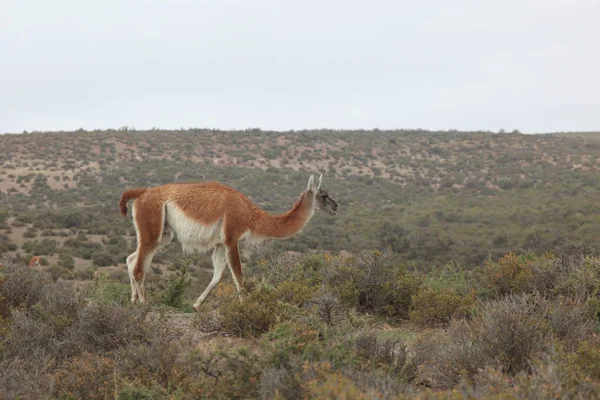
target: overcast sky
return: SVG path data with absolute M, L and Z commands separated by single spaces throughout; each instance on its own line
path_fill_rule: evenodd
M 179 128 L 184 127 L 290 129 L 331 128 L 410 128 L 477 130 L 519 129 L 524 132 L 544 132 L 566 130 L 600 130 L 600 3 L 596 0 L 479 0 L 377 1 L 193 0 L 188 1 L 168 0 L 0 0 L 0 132 L 118 128 L 126 125 L 137 128 Z

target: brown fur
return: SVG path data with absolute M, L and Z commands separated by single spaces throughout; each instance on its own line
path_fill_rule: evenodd
M 127 202 L 130 200 L 137 198 L 143 194 L 147 189 L 145 188 L 138 188 L 136 189 L 129 190 L 125 192 L 124 192 L 121 198 L 120 203 L 120 211 L 123 216 L 126 216 L 128 210 L 127 207 Z
M 246 232 L 258 238 L 285 238 L 293 235 L 303 228 L 313 214 L 315 208 L 322 205 L 322 201 L 316 201 L 316 187 L 308 188 L 290 210 L 282 214 L 273 216 L 260 209 L 241 193 L 227 186 L 217 182 L 208 182 L 204 183 L 173 183 L 151 188 L 139 188 L 126 191 L 121 197 L 120 208 L 122 214 L 126 216 L 128 200 L 135 199 L 134 220 L 138 237 L 137 256 L 132 276 L 139 282 L 143 279 L 145 266 L 149 265 L 153 255 L 164 239 L 166 222 L 165 209 L 167 203 L 177 208 L 189 219 L 202 226 L 211 226 L 222 219 L 224 237 L 222 243 L 225 247 L 228 264 L 240 289 L 242 285 L 242 269 L 238 246 L 238 242 Z M 331 198 L 329 206 L 334 205 L 333 210 L 338 207 Z M 165 243 L 170 242 L 170 237 Z
M 29 263 L 29 267 L 36 267 L 41 266 L 41 257 L 39 256 L 34 256 L 30 259 Z

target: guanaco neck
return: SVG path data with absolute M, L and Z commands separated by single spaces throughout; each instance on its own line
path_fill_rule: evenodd
M 302 230 L 314 214 L 314 193 L 311 191 L 304 191 L 300 197 L 290 210 L 282 214 L 276 215 L 271 215 L 261 211 L 255 223 L 254 233 L 260 236 L 275 238 L 287 238 L 292 236 Z

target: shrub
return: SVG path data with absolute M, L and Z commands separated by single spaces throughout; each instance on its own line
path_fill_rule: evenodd
M 273 325 L 281 318 L 282 308 L 277 301 L 276 297 L 277 293 L 272 289 L 264 287 L 260 287 L 242 298 L 242 301 L 234 300 L 220 306 L 220 313 L 222 317 L 222 326 L 225 331 L 235 336 L 242 337 L 256 337 L 270 330 Z
M 327 265 L 327 269 L 324 273 L 324 282 L 346 307 L 356 307 L 359 311 L 373 313 L 395 318 L 408 318 L 413 296 L 417 293 L 422 281 L 404 268 L 391 263 L 392 255 L 391 250 L 381 251 L 364 252 L 350 259 L 338 260 Z
M 331 326 L 336 318 L 337 311 L 339 307 L 339 302 L 338 298 L 327 289 L 322 287 L 321 289 L 314 294 L 312 298 L 310 303 L 316 310 L 317 314 L 320 318 L 322 322 L 329 326 Z
M 98 399 L 102 400 L 113 397 L 117 384 L 116 380 L 118 376 L 115 367 L 114 361 L 110 358 L 98 355 L 87 353 L 83 353 L 66 361 L 54 375 L 56 386 L 55 390 L 57 395 L 64 398 Z
M 414 358 L 413 362 L 417 366 L 415 379 L 417 384 L 421 384 L 438 389 L 446 389 L 454 387 L 465 377 L 471 380 L 476 375 L 479 369 L 484 367 L 486 363 L 486 354 L 481 342 L 477 340 L 476 333 L 468 322 L 464 320 L 453 320 L 446 331 L 436 331 L 430 332 L 418 338 L 413 344 Z
M 406 380 L 411 379 L 414 375 L 413 363 L 409 362 L 407 345 L 401 339 L 380 339 L 375 334 L 369 333 L 357 336 L 355 343 L 357 354 L 364 359 L 374 363 L 377 366 L 384 366 L 387 372 L 404 377 Z
M 91 257 L 94 266 L 101 267 L 110 266 L 114 264 L 114 260 L 112 254 L 105 250 L 97 250 L 92 252 Z
M 92 303 L 78 312 L 77 319 L 70 328 L 69 332 L 70 340 L 80 351 L 97 352 L 107 352 L 127 345 L 145 340 L 147 335 L 147 327 L 144 322 L 147 310 L 142 307 L 130 309 L 112 305 Z
M 57 249 L 57 244 L 56 240 L 45 238 L 40 241 L 37 240 L 33 241 L 27 241 L 22 245 L 22 249 L 26 252 L 35 255 L 52 255 Z
M 564 274 L 557 282 L 555 292 L 559 295 L 566 296 L 581 301 L 585 301 L 592 297 L 597 297 L 600 293 L 600 263 L 593 258 L 588 257 Z
M 183 304 L 183 296 L 187 287 L 190 285 L 191 281 L 187 273 L 187 266 L 184 266 L 175 276 L 170 278 L 167 288 L 162 297 L 162 303 L 168 306 L 176 308 L 181 308 Z
M 258 249 L 249 269 L 250 276 L 265 280 L 271 284 L 277 285 L 283 282 L 296 281 L 308 281 L 312 284 L 317 284 L 320 277 L 319 273 L 323 265 L 323 257 L 319 255 L 307 255 L 302 257 L 281 252 L 276 250 L 274 244 L 269 244 Z
M 196 351 L 189 354 L 184 365 L 183 375 L 189 377 L 193 377 L 192 381 L 187 383 L 187 392 L 196 393 L 198 397 L 204 398 L 235 399 L 258 397 L 259 389 L 259 380 L 263 364 L 260 357 L 242 346 L 225 351 L 221 349 L 205 352 Z
M 597 322 L 588 315 L 588 311 L 585 306 L 568 299 L 560 299 L 551 303 L 548 315 L 548 324 L 551 332 L 555 338 L 561 341 L 561 343 L 566 349 L 571 350 L 577 347 L 579 341 L 584 340 L 595 331 Z
M 413 297 L 413 309 L 410 313 L 410 320 L 419 326 L 426 327 L 447 326 L 453 317 L 459 318 L 468 316 L 470 309 L 473 305 L 475 300 L 474 293 L 464 297 L 457 294 L 452 290 L 438 289 L 440 290 L 426 289 L 421 291 Z
M 530 260 L 525 257 L 517 255 L 513 253 L 509 253 L 496 262 L 488 262 L 486 266 L 485 277 L 486 285 L 496 297 L 506 295 L 512 293 L 522 293 L 530 286 L 533 275 L 533 272 L 530 264 Z
M 121 348 L 113 352 L 117 361 L 117 365 L 121 373 L 121 377 L 142 387 L 164 390 L 169 390 L 175 387 L 183 378 L 179 364 L 180 355 L 183 351 L 185 341 L 180 338 L 174 340 L 173 331 L 169 325 L 169 321 L 158 321 L 151 326 L 144 343 L 134 343 Z
M 58 262 L 61 267 L 71 270 L 73 270 L 75 263 L 73 257 L 70 256 L 65 254 L 61 254 Z
M 369 397 L 360 390 L 351 379 L 336 371 L 333 372 L 325 373 L 321 373 L 318 378 L 308 381 L 306 385 L 307 389 L 307 393 L 310 398 L 314 398 L 335 399 L 339 398 L 346 399 L 368 399 Z
M 165 393 L 161 391 L 150 389 L 140 385 L 130 384 L 125 384 L 125 386 L 120 389 L 116 397 L 117 400 L 160 400 L 165 398 Z
M 320 353 L 322 337 L 319 331 L 305 325 L 288 322 L 278 325 L 264 336 L 266 340 L 264 352 L 268 355 L 267 360 L 268 364 L 277 368 L 289 368 L 291 364 L 291 360 L 298 357 L 305 359 L 316 353 Z
M 284 302 L 296 307 L 300 307 L 306 305 L 307 303 L 313 296 L 314 289 L 309 286 L 308 282 L 294 281 L 285 281 L 278 285 L 276 289 L 275 298 L 279 301 Z
M 129 284 L 119 282 L 112 279 L 102 277 L 95 281 L 93 285 L 90 289 L 88 295 L 89 298 L 100 304 L 113 305 L 119 305 L 124 306 L 129 304 L 131 296 L 131 285 Z
M 500 300 L 481 303 L 477 311 L 479 315 L 476 321 L 477 338 L 481 343 L 488 357 L 498 363 L 505 372 L 513 374 L 527 369 L 529 362 L 536 352 L 542 348 L 544 338 L 548 332 L 547 321 L 549 304 L 539 296 L 525 295 L 512 295 Z
M 50 363 L 48 359 L 43 362 L 29 362 L 19 359 L 3 361 L 0 365 L 0 398 L 5 399 L 38 399 L 47 398 L 51 392 L 53 387 L 53 381 L 46 366 Z

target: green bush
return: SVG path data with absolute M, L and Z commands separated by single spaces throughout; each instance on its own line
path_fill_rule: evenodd
M 124 306 L 129 304 L 131 296 L 131 285 L 128 283 L 124 283 L 103 277 L 101 277 L 95 281 L 93 286 L 90 290 L 88 295 L 90 299 L 99 304 L 116 305 Z
M 112 254 L 105 250 L 96 250 L 98 251 L 94 251 L 91 255 L 91 258 L 94 266 L 101 267 L 110 266 L 115 264 L 114 261 L 113 256 Z
M 52 239 L 45 238 L 40 241 L 37 240 L 33 241 L 29 241 L 25 242 L 22 246 L 23 250 L 28 253 L 34 255 L 52 255 L 57 249 L 57 242 Z
M 377 251 L 363 252 L 349 259 L 337 259 L 327 264 L 324 273 L 324 282 L 346 307 L 355 307 L 361 312 L 377 314 L 393 318 L 408 318 L 413 296 L 418 293 L 422 281 L 414 274 L 409 272 L 403 267 L 392 262 L 392 254 L 389 249 L 383 252 Z
M 423 327 L 440 327 L 447 326 L 452 318 L 461 318 L 468 317 L 471 308 L 474 304 L 475 300 L 474 294 L 463 296 L 457 294 L 452 290 L 436 289 L 426 289 L 421 291 L 413 297 L 413 308 L 410 314 L 410 320 L 417 325 Z
M 242 337 L 257 337 L 270 330 L 277 321 L 286 318 L 282 314 L 284 310 L 281 305 L 277 302 L 277 294 L 275 290 L 263 286 L 258 288 L 242 298 L 242 301 L 234 300 L 223 304 L 220 308 L 220 313 L 222 317 L 222 324 L 225 331 L 235 336 Z
M 61 254 L 58 262 L 60 266 L 67 269 L 72 270 L 74 269 L 75 263 L 74 259 L 70 256 L 65 254 Z
M 169 283 L 162 297 L 162 303 L 170 307 L 179 308 L 183 307 L 183 298 L 186 288 L 190 286 L 191 280 L 188 275 L 187 270 L 187 266 L 184 266 L 177 274 L 169 279 Z

